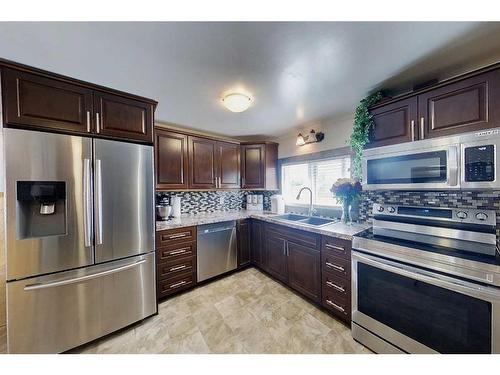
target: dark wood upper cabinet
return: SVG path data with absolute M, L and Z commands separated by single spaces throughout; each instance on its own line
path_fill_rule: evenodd
M 216 173 L 218 180 L 217 188 L 240 188 L 240 146 L 239 144 L 224 142 L 217 142 L 217 155 L 216 165 L 217 169 Z
M 416 122 L 417 118 L 417 98 L 413 97 L 407 99 L 395 102 L 382 107 L 376 108 L 370 112 L 373 116 L 374 124 L 369 133 L 369 142 L 366 148 L 376 147 L 412 141 L 418 139 L 418 130 Z
M 188 136 L 189 172 L 189 187 L 197 189 L 212 189 L 216 188 L 216 150 L 217 142 L 206 138 L 192 136 Z
M 6 126 L 26 126 L 31 128 L 62 130 L 78 133 L 88 133 L 92 131 L 93 125 L 93 113 L 92 90 L 81 86 L 68 83 L 63 81 L 4 67 L 2 71 L 2 86 L 4 121 Z
M 94 96 L 95 102 L 95 112 L 96 132 L 101 135 L 113 137 L 131 139 L 151 143 L 153 142 L 153 107 L 151 104 L 134 100 L 117 95 L 100 92 L 95 92 Z
M 250 264 L 251 260 L 250 251 L 250 220 L 240 220 L 237 224 L 237 239 L 238 249 L 237 253 L 238 263 L 238 267 L 243 267 Z
M 188 189 L 188 136 L 181 134 L 157 128 L 155 130 L 155 145 L 156 189 L 160 190 L 165 189 Z
M 265 143 L 261 144 L 243 144 L 241 147 L 241 166 L 242 188 L 247 189 L 259 189 L 274 190 L 278 189 L 277 172 L 278 145 L 274 143 Z
M 320 251 L 289 241 L 287 243 L 289 285 L 293 288 L 317 303 L 321 303 L 321 255 Z
M 419 125 L 423 131 L 420 139 L 431 138 L 497 127 L 500 125 L 500 69 L 468 78 L 424 93 L 418 96 L 419 116 Z

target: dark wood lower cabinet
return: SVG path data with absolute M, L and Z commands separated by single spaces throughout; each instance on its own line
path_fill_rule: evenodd
M 288 266 L 288 281 L 290 286 L 317 303 L 321 303 L 321 269 L 320 271 L 321 263 L 320 251 L 313 249 L 291 242 L 287 242 Z
M 286 283 L 288 282 L 288 258 L 286 254 L 286 240 L 268 233 L 265 240 L 265 257 L 264 264 L 265 270 L 278 279 Z
M 250 242 L 251 256 L 251 262 L 255 265 L 260 268 L 264 268 L 263 248 L 264 244 L 263 238 L 264 234 L 263 230 L 264 224 L 260 221 L 256 220 L 252 220 L 251 225 L 251 238 Z
M 197 283 L 197 259 L 196 252 L 197 248 L 196 237 L 196 227 L 186 227 L 160 231 L 156 233 L 156 267 L 157 289 L 157 298 L 161 299 L 180 291 L 194 287 Z
M 237 224 L 237 247 L 238 245 L 237 253 L 238 267 L 240 268 L 248 265 L 251 263 L 250 246 L 250 224 L 249 220 L 240 220 Z

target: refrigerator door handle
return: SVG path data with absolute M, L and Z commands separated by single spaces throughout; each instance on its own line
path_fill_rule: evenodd
M 112 269 L 83 276 L 46 283 L 40 283 L 28 285 L 24 287 L 25 291 L 35 290 L 48 288 L 62 286 L 81 282 L 105 276 L 124 271 L 131 268 L 134 268 L 146 262 L 146 259 L 142 259 L 142 260 L 129 264 Z
M 101 245 L 103 242 L 102 218 L 102 168 L 100 159 L 95 159 L 96 173 L 96 183 L 95 187 L 96 195 L 96 241 L 97 245 Z
M 83 211 L 84 219 L 84 246 L 88 247 L 92 246 L 92 240 L 91 236 L 92 228 L 92 214 L 91 177 L 91 159 L 84 159 L 83 184 L 83 196 L 84 207 Z

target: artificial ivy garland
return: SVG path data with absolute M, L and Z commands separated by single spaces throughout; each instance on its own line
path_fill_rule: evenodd
M 354 152 L 354 156 L 352 162 L 352 173 L 354 178 L 361 180 L 362 178 L 362 159 L 364 146 L 369 142 L 369 130 L 374 124 L 373 117 L 369 112 L 369 108 L 382 99 L 382 92 L 377 92 L 372 94 L 361 100 L 355 111 L 353 129 L 352 133 L 348 141 L 348 143 Z

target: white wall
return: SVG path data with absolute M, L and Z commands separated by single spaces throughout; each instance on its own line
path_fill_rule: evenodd
M 347 146 L 346 142 L 351 133 L 353 124 L 353 113 L 342 117 L 329 118 L 305 124 L 299 128 L 290 131 L 285 135 L 276 138 L 273 140 L 279 143 L 279 158 L 283 158 L 292 156 L 308 154 Z M 324 133 L 325 137 L 322 142 L 298 146 L 296 144 L 296 140 L 298 133 L 307 134 L 313 128 L 316 132 L 320 131 Z

